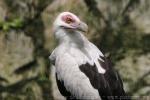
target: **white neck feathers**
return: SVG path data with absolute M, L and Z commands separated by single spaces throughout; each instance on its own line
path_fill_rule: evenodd
M 59 44 L 65 43 L 69 44 L 68 43 L 71 45 L 78 46 L 80 48 L 84 47 L 85 45 L 88 41 L 82 33 L 78 31 L 69 31 L 71 32 L 67 31 L 66 31 L 62 29 L 58 30 L 56 33 L 55 31 L 55 36 L 56 38 L 59 42 Z

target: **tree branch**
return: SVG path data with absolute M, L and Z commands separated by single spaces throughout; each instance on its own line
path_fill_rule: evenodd
M 129 12 L 129 10 L 134 4 L 139 2 L 141 0 L 129 0 L 128 2 L 122 11 L 121 15 L 124 16 L 125 15 L 128 10 Z
M 18 82 L 8 86 L 2 86 L 1 84 L 0 89 L 0 93 L 7 91 L 7 92 L 12 93 L 19 92 L 21 88 L 22 90 L 23 86 L 24 86 L 29 82 L 33 81 L 34 80 L 38 80 L 38 76 L 35 77 L 33 77 L 29 79 L 25 79 L 21 80 Z
M 8 80 L 0 76 L 0 82 L 8 82 Z
M 108 21 L 103 14 L 100 9 L 97 8 L 97 4 L 95 0 L 84 0 L 85 4 L 86 4 L 89 11 L 93 13 L 92 14 L 98 17 L 102 18 L 106 25 L 110 24 L 108 22 Z
M 32 68 L 36 66 L 37 65 L 37 61 L 35 60 L 29 62 L 28 63 L 21 66 L 13 72 L 16 74 L 20 74 L 26 71 L 27 71 Z

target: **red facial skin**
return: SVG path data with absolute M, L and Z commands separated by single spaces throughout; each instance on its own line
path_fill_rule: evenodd
M 66 16 L 62 16 L 62 20 L 66 23 L 68 24 L 75 23 L 76 22 L 74 18 L 70 15 L 64 15 Z

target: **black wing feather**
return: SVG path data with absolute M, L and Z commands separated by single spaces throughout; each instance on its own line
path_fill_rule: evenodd
M 99 60 L 100 65 L 107 71 L 103 74 L 99 73 L 97 68 L 95 64 L 93 65 L 95 66 L 92 66 L 88 63 L 84 64 L 79 66 L 80 70 L 89 78 L 90 82 L 95 89 L 97 89 L 102 99 L 103 100 L 117 100 L 124 96 L 126 96 L 126 94 L 123 88 L 123 84 L 121 79 L 117 71 L 113 69 L 114 68 L 110 65 L 112 65 L 109 60 L 104 57 L 103 58 L 101 58 L 105 61 L 103 62 Z
M 72 96 L 70 92 L 68 91 L 67 90 L 64 85 L 64 82 L 62 80 L 60 81 L 57 76 L 57 73 L 56 76 L 56 80 L 58 88 L 61 94 L 65 97 L 66 97 L 67 100 L 76 100 L 76 98 Z

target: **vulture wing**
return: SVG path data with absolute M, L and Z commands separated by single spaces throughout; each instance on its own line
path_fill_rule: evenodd
M 104 60 L 102 61 L 99 60 L 99 62 L 101 66 L 102 67 L 107 71 L 103 74 L 99 73 L 97 68 L 95 64 L 93 65 L 95 66 L 91 66 L 91 65 L 87 63 L 80 66 L 80 70 L 89 78 L 90 82 L 95 89 L 98 89 L 99 95 L 101 96 L 102 100 L 117 100 L 122 98 L 123 100 L 124 96 L 126 96 L 125 92 L 123 88 L 123 84 L 121 79 L 118 73 L 112 66 L 112 65 L 108 59 L 104 57 L 102 57 L 100 58 Z
M 76 99 L 74 98 L 83 99 L 81 98 L 88 99 L 97 99 L 101 98 L 99 96 L 98 90 L 93 87 L 90 82 L 88 77 L 80 70 L 79 65 L 76 60 L 72 55 L 69 55 L 71 54 L 67 52 L 63 54 L 60 54 L 56 59 L 55 63 L 56 71 L 56 79 L 58 87 L 60 92 L 63 96 L 67 97 L 67 99 L 69 98 Z M 74 53 L 79 53 L 77 52 L 76 52 Z M 80 59 L 80 58 L 81 57 L 77 58 Z

